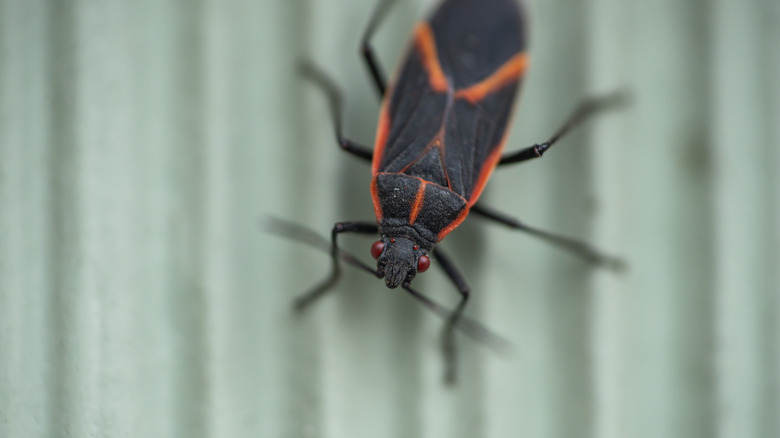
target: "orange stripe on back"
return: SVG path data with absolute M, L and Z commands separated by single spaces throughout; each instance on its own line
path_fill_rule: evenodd
M 382 104 L 380 111 L 372 160 L 372 174 L 376 176 L 380 164 L 383 157 L 384 151 L 389 134 L 391 121 L 388 111 L 388 105 L 389 99 L 385 99 Z
M 464 221 L 468 214 L 470 209 L 470 205 L 463 209 L 463 210 L 456 218 L 453 222 L 452 222 L 440 232 L 437 236 L 437 242 L 440 241 L 448 234 L 460 225 Z
M 480 82 L 463 89 L 458 90 L 455 95 L 456 98 L 464 99 L 474 104 L 480 101 L 490 94 L 517 80 L 525 71 L 529 63 L 529 56 L 525 53 L 521 52 L 512 57 L 490 76 Z
M 423 205 L 423 201 L 425 192 L 425 188 L 428 182 L 424 180 L 421 180 L 420 188 L 419 186 L 414 203 L 412 207 L 409 220 L 409 224 L 412 225 L 416 222 L 417 217 Z
M 422 22 L 416 26 L 414 41 L 424 67 L 428 74 L 431 87 L 438 92 L 445 92 L 448 88 L 448 81 L 442 70 L 438 57 L 432 31 L 428 23 Z
M 370 186 L 371 195 L 375 213 L 377 224 L 383 219 L 383 214 L 380 202 L 377 191 L 377 176 L 373 176 Z
M 499 145 L 493 149 L 483 164 L 469 200 L 469 207 L 475 204 L 484 188 L 493 170 L 494 170 L 500 159 L 504 144 L 509 131 L 508 128 L 505 132 L 504 137 Z

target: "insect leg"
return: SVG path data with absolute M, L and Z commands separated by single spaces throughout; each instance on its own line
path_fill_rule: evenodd
M 372 15 L 370 20 L 363 34 L 361 41 L 361 53 L 372 77 L 380 98 L 384 96 L 386 88 L 386 82 L 383 70 L 379 64 L 370 41 L 376 29 L 386 15 L 390 7 L 394 4 L 396 0 L 380 0 Z
M 501 165 L 521 162 L 540 157 L 562 137 L 572 129 L 589 117 L 603 110 L 615 107 L 624 104 L 627 99 L 627 93 L 622 90 L 605 96 L 589 98 L 581 103 L 558 130 L 546 141 L 502 156 L 498 164 Z
M 300 311 L 305 309 L 314 301 L 334 286 L 340 275 L 339 250 L 337 243 L 337 238 L 339 234 L 348 232 L 364 234 L 376 234 L 378 231 L 378 227 L 375 223 L 361 222 L 340 222 L 335 224 L 332 230 L 331 235 L 332 246 L 331 247 L 332 268 L 329 276 L 311 290 L 297 297 L 294 301 L 294 305 L 295 309 Z
M 455 325 L 462 314 L 464 310 L 470 294 L 470 288 L 461 274 L 448 257 L 438 248 L 434 248 L 433 253 L 436 259 L 446 274 L 455 285 L 461 295 L 461 299 L 458 305 L 448 318 L 444 328 L 442 342 L 442 349 L 445 361 L 445 381 L 450 384 L 455 382 L 457 377 L 457 351 L 454 336 Z
M 345 138 L 342 133 L 342 104 L 341 93 L 337 86 L 328 76 L 315 66 L 308 61 L 304 61 L 299 68 L 302 74 L 316 85 L 322 89 L 328 99 L 337 142 L 341 149 L 357 157 L 369 162 L 372 160 L 373 152 L 370 148 Z
M 625 267 L 625 263 L 620 259 L 616 257 L 606 255 L 586 243 L 573 239 L 548 232 L 531 227 L 514 218 L 485 207 L 477 203 L 471 207 L 470 211 L 490 220 L 500 223 L 517 230 L 522 231 L 539 238 L 560 248 L 568 251 L 578 256 L 591 263 L 616 270 L 621 270 Z

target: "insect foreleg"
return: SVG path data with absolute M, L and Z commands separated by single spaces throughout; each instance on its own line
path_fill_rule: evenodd
M 374 223 L 360 222 L 339 222 L 334 225 L 331 234 L 331 242 L 332 240 L 331 252 L 332 266 L 330 275 L 311 290 L 301 295 L 294 300 L 294 307 L 298 310 L 303 310 L 314 301 L 334 286 L 340 275 L 339 250 L 337 243 L 337 238 L 339 234 L 344 233 L 377 234 L 378 230 L 378 226 Z

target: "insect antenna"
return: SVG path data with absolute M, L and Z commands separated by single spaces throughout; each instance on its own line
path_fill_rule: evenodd
M 331 254 L 333 249 L 331 243 L 326 239 L 315 231 L 299 224 L 289 221 L 273 217 L 270 217 L 267 221 L 267 230 L 277 235 L 307 244 L 328 254 Z M 336 253 L 339 259 L 345 262 L 361 269 L 379 278 L 381 277 L 379 273 L 353 255 L 339 248 L 336 248 Z
M 266 223 L 266 229 L 274 234 L 309 245 L 331 255 L 333 248 L 329 241 L 314 230 L 293 222 L 273 217 L 269 217 Z M 464 316 L 459 316 L 454 323 L 454 327 L 473 339 L 486 345 L 497 353 L 502 354 L 510 351 L 512 345 L 509 341 L 494 333 L 479 323 Z M 426 308 L 447 322 L 451 321 L 452 312 L 411 287 L 408 282 L 401 285 L 406 291 Z M 361 269 L 381 279 L 380 274 L 353 255 L 337 247 L 336 254 L 340 260 Z

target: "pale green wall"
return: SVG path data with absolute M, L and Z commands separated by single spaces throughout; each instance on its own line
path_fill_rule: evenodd
M 469 314 L 516 344 L 513 354 L 504 360 L 461 336 L 461 383 L 453 389 L 443 386 L 437 344 L 441 322 L 405 296 L 351 269 L 338 290 L 301 317 L 290 312 L 290 299 L 327 273 L 327 258 L 311 249 L 261 232 L 258 223 L 270 214 L 299 221 L 326 234 L 335 220 L 372 219 L 366 167 L 334 146 L 323 97 L 294 74 L 295 59 L 309 56 L 335 77 L 345 91 L 347 133 L 370 144 L 379 105 L 357 55 L 357 42 L 374 3 L 367 0 L 269 0 L 85 1 L 0 0 L 0 437 L 426 437 L 771 438 L 780 436 L 780 176 L 780 3 L 775 0 L 531 0 L 533 60 L 509 146 L 515 148 L 545 139 L 583 95 L 627 85 L 634 95 L 632 108 L 600 118 L 562 142 L 542 160 L 497 172 L 485 196 L 490 203 L 533 224 L 591 241 L 629 260 L 630 270 L 622 275 L 596 270 L 540 242 L 472 218 L 444 242 L 474 288 Z M 388 71 L 401 53 L 413 22 L 432 4 L 401 0 L 377 37 L 377 50 Z M 437 299 L 452 306 L 458 297 L 434 268 L 415 284 Z M 346 246 L 368 260 L 369 239 L 355 237 Z

